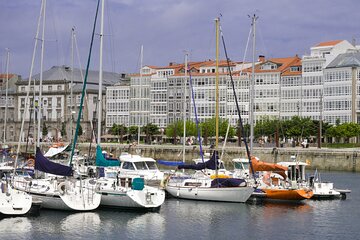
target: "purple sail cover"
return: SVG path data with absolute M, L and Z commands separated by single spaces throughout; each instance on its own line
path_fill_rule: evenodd
M 189 169 L 198 170 L 209 169 L 216 170 L 216 169 L 218 165 L 218 152 L 216 151 L 214 151 L 212 156 L 211 159 L 203 163 L 191 164 L 186 164 L 180 165 L 179 164 L 178 169 Z
M 37 147 L 36 150 L 35 169 L 40 171 L 57 175 L 64 176 L 71 176 L 73 175 L 73 171 L 71 167 L 62 165 L 60 164 L 49 161 L 46 157 L 43 156 L 39 147 Z

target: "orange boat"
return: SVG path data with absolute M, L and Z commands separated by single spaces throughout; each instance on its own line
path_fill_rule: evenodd
M 261 190 L 266 193 L 266 198 L 270 199 L 283 200 L 288 200 L 292 201 L 295 200 L 300 200 L 309 199 L 313 196 L 313 192 L 311 190 L 299 189 L 265 189 L 267 188 Z
M 252 165 L 254 171 L 259 171 L 264 172 L 263 176 L 261 180 L 263 184 L 260 188 L 266 194 L 265 198 L 275 200 L 298 201 L 311 198 L 313 195 L 313 191 L 302 187 L 298 185 L 295 179 L 301 178 L 303 181 L 305 164 L 301 163 L 296 164 L 291 168 L 289 169 L 288 165 L 276 164 L 268 163 L 260 161 L 256 157 L 251 157 Z M 279 174 L 283 179 L 276 177 L 271 177 L 270 172 Z M 290 182 L 292 184 L 285 187 L 283 186 L 289 183 Z M 282 182 L 288 179 L 289 182 L 285 183 L 286 182 Z

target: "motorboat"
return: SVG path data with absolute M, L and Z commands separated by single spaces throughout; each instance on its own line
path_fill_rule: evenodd
M 155 186 L 159 186 L 161 181 L 164 179 L 164 173 L 159 170 L 157 166 L 156 162 L 153 158 L 140 156 L 141 155 L 134 155 L 126 153 L 122 153 L 119 158 L 120 162 L 119 172 L 120 170 L 121 175 L 132 176 L 139 176 L 145 179 L 145 185 Z

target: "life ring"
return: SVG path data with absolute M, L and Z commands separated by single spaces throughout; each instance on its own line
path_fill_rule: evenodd
M 34 167 L 35 165 L 35 159 L 31 158 L 27 160 L 27 166 L 30 167 Z
M 59 191 L 60 195 L 64 195 L 67 190 L 68 190 L 69 186 L 69 185 L 64 182 L 62 182 L 58 184 L 57 190 Z

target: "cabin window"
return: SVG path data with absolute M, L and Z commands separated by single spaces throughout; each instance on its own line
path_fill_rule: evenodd
M 148 169 L 145 162 L 137 162 L 133 163 L 135 164 L 137 170 L 148 170 Z
M 158 169 L 155 162 L 146 161 L 146 163 L 149 169 L 152 170 L 157 170 Z
M 122 167 L 123 169 L 134 170 L 135 170 L 135 169 L 132 163 L 130 162 L 124 162 L 123 166 Z

